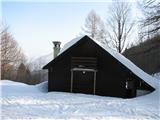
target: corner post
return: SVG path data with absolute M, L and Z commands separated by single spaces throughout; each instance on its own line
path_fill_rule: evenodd
M 71 80 L 70 91 L 72 94 L 73 90 L 73 70 L 71 70 Z

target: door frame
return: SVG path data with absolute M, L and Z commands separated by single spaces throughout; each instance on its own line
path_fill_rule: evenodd
M 74 83 L 73 79 L 74 75 L 73 73 L 76 71 L 80 71 L 89 72 L 93 72 L 94 74 L 94 78 L 93 89 L 93 93 L 95 96 L 96 90 L 96 78 L 97 70 L 95 69 L 79 68 L 72 68 L 71 71 L 71 80 L 70 91 L 72 94 L 73 90 L 73 81 Z

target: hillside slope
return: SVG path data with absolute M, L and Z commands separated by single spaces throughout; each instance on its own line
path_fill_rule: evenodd
M 139 67 L 146 72 L 150 74 L 152 74 L 160 72 L 160 36 L 157 36 L 138 45 L 130 48 L 131 49 L 128 49 L 122 54 L 126 57 Z

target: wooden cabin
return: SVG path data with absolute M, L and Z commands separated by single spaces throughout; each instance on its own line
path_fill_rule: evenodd
M 48 91 L 59 91 L 64 92 L 81 93 L 98 95 L 107 96 L 112 96 L 116 97 L 129 98 L 136 97 L 137 90 L 142 90 L 153 91 L 154 89 L 149 79 L 143 78 L 140 73 L 146 74 L 132 63 L 132 62 L 127 59 L 122 55 L 98 42 L 87 36 L 82 36 L 72 40 L 68 43 L 61 49 L 59 54 L 53 60 L 43 67 L 43 69 L 48 69 Z M 55 46 L 60 47 L 60 44 Z

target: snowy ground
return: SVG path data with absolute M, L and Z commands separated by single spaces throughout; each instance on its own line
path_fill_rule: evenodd
M 160 80 L 160 71 L 159 73 L 156 73 L 152 76 Z
M 160 120 L 160 92 L 158 88 L 152 93 L 139 97 L 132 99 L 125 99 L 109 97 L 104 97 L 91 95 L 77 94 L 66 93 L 58 92 L 52 92 L 48 93 L 46 92 L 47 84 L 46 82 L 38 85 L 33 86 L 15 82 L 13 82 L 6 80 L 2 80 L 4 81 L 0 81 L 0 85 L 2 89 L 2 93 L 0 99 L 1 111 L 0 115 L 2 120 L 11 119 L 11 120 L 16 119 L 36 119 L 41 120 L 48 119 L 88 119 L 99 119 L 112 120 L 116 119 L 120 120 L 133 119 L 139 120 L 143 119 L 154 120 Z

